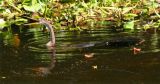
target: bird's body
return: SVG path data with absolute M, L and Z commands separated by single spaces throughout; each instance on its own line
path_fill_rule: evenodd
M 145 40 L 140 38 L 134 37 L 119 37 L 117 38 L 112 38 L 112 39 L 100 42 L 92 43 L 85 43 L 76 45 L 76 47 L 81 48 L 94 48 L 92 47 L 101 48 L 111 48 L 126 47 L 133 46 L 142 44 Z
M 124 47 L 129 46 L 142 44 L 145 40 L 143 39 L 138 38 L 134 37 L 121 37 L 117 38 L 113 38 L 113 39 L 98 43 L 95 44 L 95 47 L 103 47 L 101 46 L 106 47 Z

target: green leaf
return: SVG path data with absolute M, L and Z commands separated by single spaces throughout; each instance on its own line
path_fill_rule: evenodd
M 32 0 L 32 5 L 37 4 L 37 0 Z
M 5 19 L 0 19 L 0 28 L 4 28 L 6 25 L 7 27 L 6 23 L 7 22 L 3 20 Z
M 134 21 L 129 21 L 131 22 L 125 22 L 123 26 L 125 30 L 126 29 L 134 29 Z
M 133 7 L 127 7 L 123 8 L 122 14 L 128 13 L 129 11 L 135 8 L 135 6 Z
M 137 14 L 129 13 L 128 14 L 124 14 L 124 16 L 125 20 L 129 20 L 134 19 L 135 16 L 136 18 Z
M 19 18 L 21 19 L 16 19 L 14 23 L 18 25 L 20 24 L 27 23 L 27 19 Z
M 23 5 L 23 8 L 28 11 L 33 12 L 37 12 L 41 9 L 41 5 L 40 4 L 36 4 L 31 6 L 25 5 Z

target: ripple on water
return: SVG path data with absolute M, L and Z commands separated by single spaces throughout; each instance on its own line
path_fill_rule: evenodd
M 1 70 L 4 75 L 2 75 L 1 78 L 10 77 L 15 76 L 24 77 L 24 79 L 28 77 L 34 77 L 45 74 L 46 79 L 61 80 L 61 79 L 75 81 L 73 80 L 88 81 L 97 80 L 102 81 L 107 80 L 112 82 L 116 80 L 123 81 L 147 81 L 147 79 L 157 78 L 158 80 L 159 76 L 155 74 L 160 70 L 159 67 L 160 63 L 159 62 L 160 45 L 159 34 L 151 35 L 132 33 L 111 33 L 107 31 L 101 30 L 100 31 L 96 30 L 97 31 L 90 31 L 86 33 L 64 32 L 56 32 L 56 45 L 55 54 L 56 52 L 55 58 L 52 57 L 54 53 L 46 48 L 45 44 L 49 41 L 49 34 L 40 32 L 36 33 L 31 32 L 26 34 L 23 42 L 26 47 L 26 52 L 20 51 L 15 53 L 18 55 L 14 56 L 6 53 L 3 53 L 5 59 L 0 58 L 2 65 L 9 65 L 7 66 L 2 66 L 0 70 Z M 143 50 L 137 55 L 134 55 L 130 47 L 116 48 L 91 48 L 87 49 L 85 48 L 87 43 L 92 43 L 106 40 L 107 39 L 111 39 L 114 37 L 118 37 L 133 36 L 143 38 L 147 41 L 144 44 L 137 46 Z M 90 58 L 85 58 L 85 53 L 94 53 L 94 56 Z M 4 51 L 4 48 L 0 47 L 2 51 Z M 81 47 L 75 47 L 74 45 L 77 45 Z M 51 60 L 51 59 L 55 59 L 57 61 Z M 51 77 L 47 75 L 50 73 Z M 36 74 L 39 73 L 39 75 Z M 21 79 L 23 78 L 18 78 Z

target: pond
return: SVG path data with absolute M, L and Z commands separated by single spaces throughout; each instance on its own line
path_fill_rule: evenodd
M 49 40 L 49 33 L 44 31 L 40 28 L 24 28 L 17 32 L 13 32 L 9 38 L 5 37 L 1 34 L 0 43 L 0 84 L 60 84 L 118 84 L 146 84 L 150 83 L 155 84 L 160 83 L 160 40 L 160 33 L 153 33 L 141 31 L 136 31 L 113 32 L 108 29 L 104 28 L 98 28 L 95 30 L 93 30 L 82 32 L 60 31 L 56 32 L 56 46 L 55 50 L 49 50 L 45 45 Z M 134 46 L 125 47 L 109 48 L 104 47 L 96 48 L 90 48 L 86 49 L 82 47 L 76 47 L 76 45 L 85 45 L 103 41 L 117 37 L 126 38 L 124 37 L 131 37 L 129 36 L 145 39 L 145 42 L 141 45 L 135 47 L 141 48 L 141 51 L 135 54 L 132 49 Z M 91 55 L 91 57 L 86 57 L 86 55 Z

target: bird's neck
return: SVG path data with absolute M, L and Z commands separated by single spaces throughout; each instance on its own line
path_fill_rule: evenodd
M 45 23 L 43 24 L 49 29 L 51 38 L 51 41 L 54 47 L 55 44 L 55 35 L 51 24 Z

